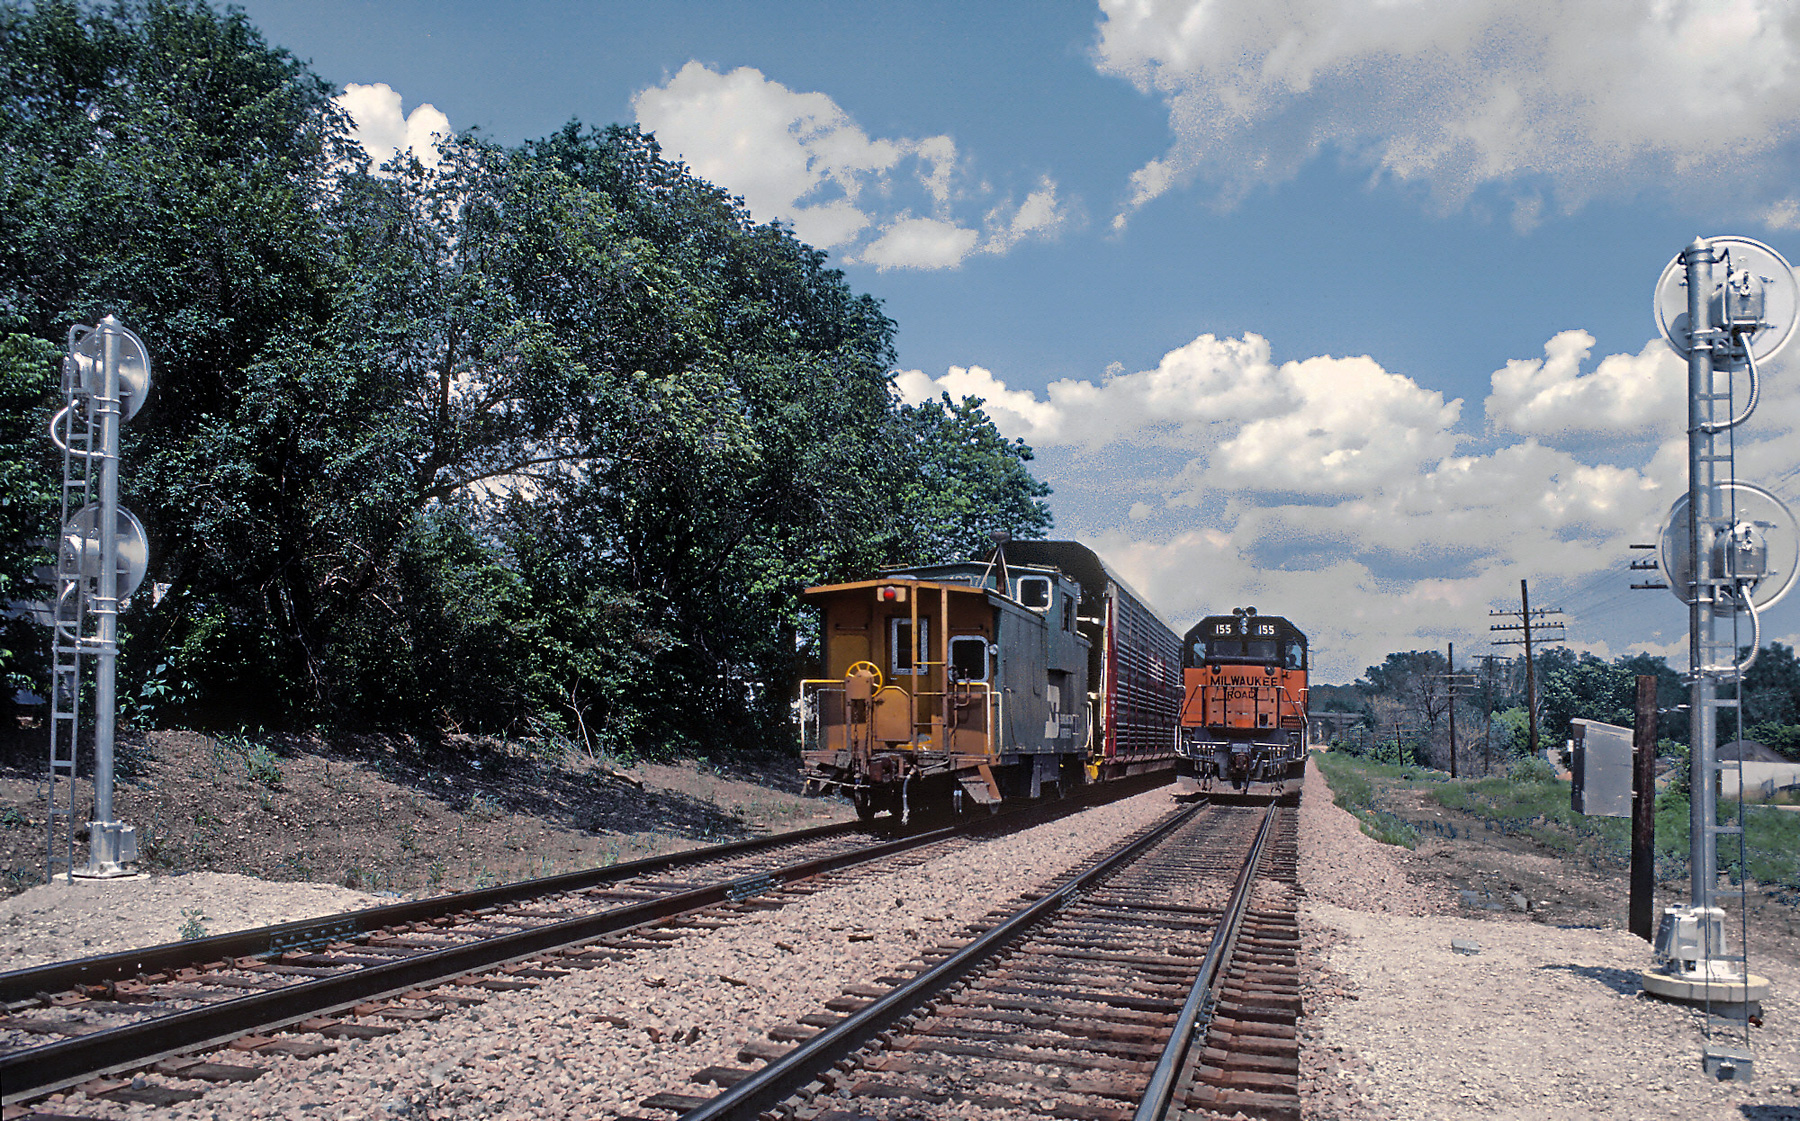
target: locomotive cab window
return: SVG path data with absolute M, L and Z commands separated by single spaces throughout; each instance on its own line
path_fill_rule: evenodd
M 894 675 L 916 675 L 925 672 L 921 665 L 929 660 L 929 618 L 919 619 L 919 636 L 916 644 L 912 642 L 912 621 L 908 618 L 894 618 L 889 621 L 890 664 Z
M 1025 607 L 1040 611 L 1047 610 L 1051 604 L 1051 582 L 1049 577 L 1020 577 L 1017 585 L 1019 602 Z
M 979 682 L 988 680 L 988 642 L 983 636 L 962 636 L 952 638 L 950 645 L 950 660 L 953 679 L 960 681 Z
M 1284 644 L 1284 667 L 1293 670 L 1302 670 L 1306 668 L 1306 653 L 1304 643 L 1291 641 Z

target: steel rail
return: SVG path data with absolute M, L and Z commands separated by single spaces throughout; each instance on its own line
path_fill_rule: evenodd
M 134 1069 L 166 1057 L 218 1046 L 246 1034 L 270 1031 L 398 993 L 428 986 L 695 910 L 743 898 L 818 875 L 883 858 L 972 831 L 967 827 L 949 827 L 848 852 L 832 855 L 658 899 L 442 949 L 184 1011 L 0 1056 L 0 1105 L 31 1099 L 111 1072 Z
M 1099 863 L 1012 916 L 931 969 L 796 1047 L 793 1051 L 737 1083 L 712 1100 L 682 1115 L 679 1121 L 749 1121 L 800 1091 L 806 1084 L 908 1014 L 959 981 L 981 963 L 1184 825 L 1206 804 L 1199 802 L 1174 814 L 1150 832 L 1116 850 Z
M 1249 905 L 1266 841 L 1272 833 L 1280 811 L 1278 806 L 1270 806 L 1265 812 L 1261 826 L 1245 860 L 1201 968 L 1161 1054 L 1134 1117 L 1134 1121 L 1160 1121 L 1165 1116 L 1193 1039 L 1209 1025 L 1215 1005 L 1218 978 L 1233 950 Z
M 846 822 L 795 831 L 481 889 L 195 939 L 0 973 L 0 1004 L 30 999 L 44 993 L 233 958 L 258 957 L 340 941 L 390 927 L 580 890 L 731 856 L 849 833 L 866 827 L 860 823 Z

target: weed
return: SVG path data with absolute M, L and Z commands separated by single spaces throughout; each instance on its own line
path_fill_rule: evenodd
M 496 799 L 484 792 L 480 792 L 474 795 L 470 800 L 467 811 L 469 815 L 479 820 L 490 821 L 497 820 L 505 815 L 505 810 Z
M 245 762 L 249 778 L 254 782 L 265 787 L 272 788 L 278 787 L 284 779 L 274 754 L 267 745 L 259 744 L 246 753 Z
M 444 880 L 445 866 L 442 860 L 432 862 L 428 871 L 427 880 L 428 886 L 435 890 L 441 887 Z
M 21 814 L 17 807 L 9 806 L 0 815 L 0 828 L 20 828 L 29 824 L 28 820 Z
M 192 941 L 207 937 L 207 932 L 202 922 L 206 918 L 201 908 L 182 908 L 180 912 L 183 919 L 178 932 L 180 941 Z
M 406 852 L 415 854 L 419 851 L 416 831 L 411 824 L 402 822 L 398 830 L 398 842 L 401 849 Z

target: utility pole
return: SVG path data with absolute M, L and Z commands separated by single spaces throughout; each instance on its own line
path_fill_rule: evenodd
M 1490 610 L 1490 617 L 1513 617 L 1519 619 L 1518 623 L 1490 625 L 1490 630 L 1496 632 L 1519 632 L 1523 638 L 1498 638 L 1491 641 L 1496 645 L 1523 644 L 1525 648 L 1527 705 L 1529 728 L 1529 748 L 1534 757 L 1539 751 L 1539 735 L 1536 706 L 1533 640 L 1547 637 L 1560 641 L 1563 637 L 1563 622 L 1550 620 L 1549 616 L 1564 614 L 1560 608 L 1533 610 L 1530 606 L 1527 580 L 1521 579 L 1521 610 L 1515 611 Z
M 1457 757 L 1456 724 L 1455 718 L 1456 704 L 1454 665 L 1454 644 L 1450 642 L 1447 646 L 1447 675 L 1446 688 L 1448 695 L 1448 717 L 1450 764 L 1450 774 L 1453 780 L 1458 778 Z
M 1434 679 L 1444 681 L 1449 715 L 1449 744 L 1450 762 L 1449 771 L 1451 778 L 1458 778 L 1458 751 L 1455 714 L 1459 690 L 1462 695 L 1475 688 L 1473 673 L 1459 675 L 1455 672 L 1454 653 L 1454 643 L 1449 643 L 1447 653 L 1447 673 L 1430 675 Z
M 1531 613 L 1529 605 L 1528 584 L 1525 578 L 1521 578 L 1521 594 L 1524 643 L 1525 650 L 1529 732 L 1529 750 L 1535 758 L 1540 749 L 1536 706 L 1535 673 L 1532 643 L 1533 634 L 1530 624 Z

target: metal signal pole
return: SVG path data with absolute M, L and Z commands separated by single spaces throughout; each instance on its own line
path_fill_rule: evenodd
M 1719 888 L 1717 837 L 1735 835 L 1742 861 L 1744 849 L 1741 768 L 1736 824 L 1718 825 L 1718 714 L 1722 703 L 1717 694 L 1722 679 L 1741 683 L 1760 646 L 1759 613 L 1784 597 L 1797 576 L 1800 523 L 1778 496 L 1734 478 L 1733 443 L 1716 439 L 1749 419 L 1759 399 L 1759 363 L 1770 361 L 1788 342 L 1800 321 L 1800 281 L 1777 252 L 1748 238 L 1696 238 L 1666 268 L 1655 289 L 1654 307 L 1664 339 L 1687 360 L 1689 485 L 1664 526 L 1658 559 L 1669 589 L 1688 606 L 1690 630 L 1690 906 L 1666 909 L 1654 942 L 1660 968 L 1640 974 L 1645 991 L 1671 999 L 1745 1006 L 1766 997 L 1770 984 L 1747 970 L 1747 954 L 1727 952 L 1722 894 L 1732 897 L 1739 910 L 1740 935 L 1747 943 L 1746 887 Z M 1709 1045 L 1702 1054 L 1706 1071 L 1718 1078 L 1748 1080 L 1752 1068 L 1747 1018 L 1740 1051 Z M 1734 374 L 1748 374 L 1748 391 L 1740 414 L 1733 399 Z M 1748 621 L 1750 654 L 1739 662 L 1737 623 Z M 1730 623 L 1728 636 L 1719 634 L 1721 621 Z
M 126 875 L 138 856 L 135 829 L 115 819 L 113 802 L 119 609 L 147 573 L 147 540 L 141 524 L 119 504 L 120 426 L 140 409 L 150 388 L 150 359 L 142 341 L 110 314 L 95 327 L 72 327 L 63 367 L 64 406 L 50 421 L 49 436 L 63 453 L 62 510 L 54 599 L 43 611 L 52 627 L 52 661 L 47 876 L 54 880 L 59 864 L 72 876 L 108 878 Z M 94 815 L 88 823 L 89 859 L 85 869 L 73 867 L 74 786 L 83 660 L 94 664 Z

